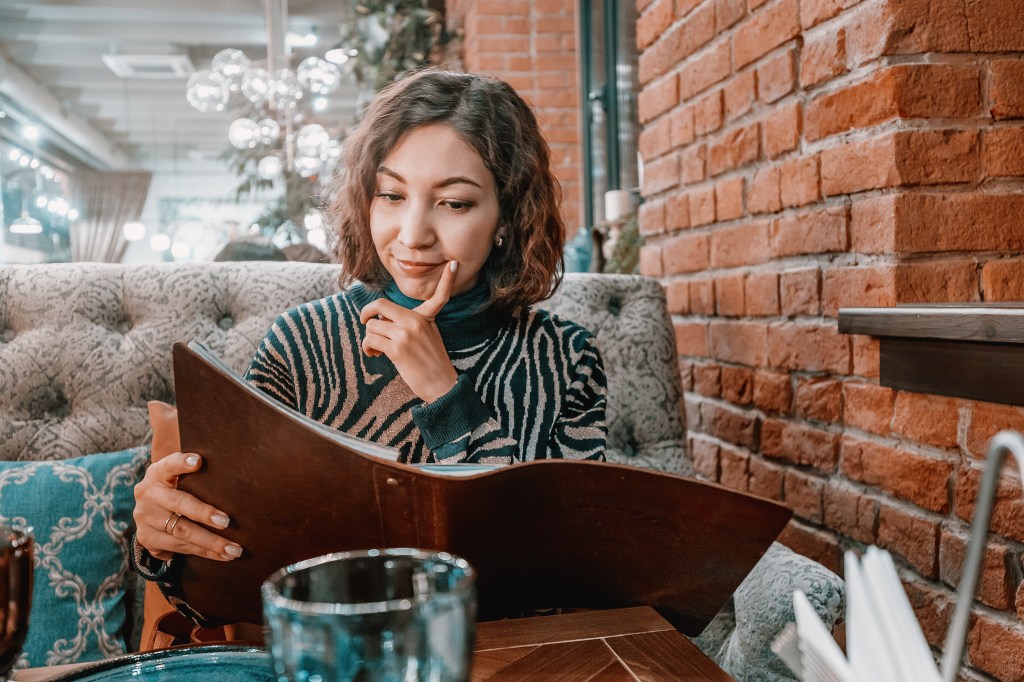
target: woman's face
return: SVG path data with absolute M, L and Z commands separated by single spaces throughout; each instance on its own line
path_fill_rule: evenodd
M 447 263 L 454 260 L 459 263 L 452 294 L 465 292 L 474 286 L 493 245 L 499 217 L 499 210 L 494 178 L 479 155 L 448 126 L 441 124 L 419 126 L 402 136 L 377 170 L 376 190 L 370 205 L 370 230 L 378 257 L 404 295 L 423 301 L 431 296 Z

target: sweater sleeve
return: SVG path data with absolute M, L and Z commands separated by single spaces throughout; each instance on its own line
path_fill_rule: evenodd
M 156 583 L 169 604 L 194 624 L 203 627 L 213 627 L 224 624 L 224 621 L 209 618 L 199 613 L 185 600 L 181 585 L 180 573 L 182 564 L 177 555 L 166 561 L 157 559 L 137 541 L 137 537 L 133 535 L 131 546 L 131 563 L 140 575 L 146 580 Z
M 606 400 L 606 382 L 602 361 L 593 336 L 587 335 L 575 364 L 551 433 L 542 452 L 523 452 L 519 444 L 493 415 L 473 387 L 470 377 L 462 373 L 451 391 L 435 401 L 415 406 L 412 410 L 413 418 L 423 435 L 425 444 L 439 463 L 483 463 L 506 464 L 533 459 L 557 458 L 603 460 L 607 431 L 605 418 Z M 531 409 L 543 409 L 541 405 L 534 405 Z
M 286 318 L 279 316 L 258 347 L 244 376 L 245 380 L 285 405 L 294 409 L 298 406 L 293 374 L 288 359 L 288 344 L 291 336 Z

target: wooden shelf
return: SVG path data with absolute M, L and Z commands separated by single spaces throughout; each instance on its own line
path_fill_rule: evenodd
M 972 304 L 968 305 L 918 305 L 889 308 L 848 308 L 839 310 L 839 332 L 877 336 L 880 342 L 880 384 L 897 389 L 1024 406 L 1024 304 Z

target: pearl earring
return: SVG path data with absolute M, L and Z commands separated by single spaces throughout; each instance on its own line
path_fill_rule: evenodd
M 503 237 L 499 235 L 496 240 L 495 243 L 498 248 L 502 247 L 504 242 Z

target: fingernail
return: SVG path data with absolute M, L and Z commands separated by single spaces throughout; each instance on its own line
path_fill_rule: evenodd
M 186 466 L 193 467 L 197 465 L 199 461 L 199 456 L 195 454 L 191 454 L 186 457 Z
M 458 267 L 458 261 L 454 260 L 453 259 L 450 263 L 450 270 L 453 274 L 457 271 Z
M 225 547 L 225 553 L 233 558 L 239 558 L 242 554 L 242 550 L 240 546 L 234 545 L 229 545 Z
M 211 516 L 211 519 L 214 525 L 219 528 L 227 528 L 230 522 L 228 516 L 220 513 L 216 513 Z

